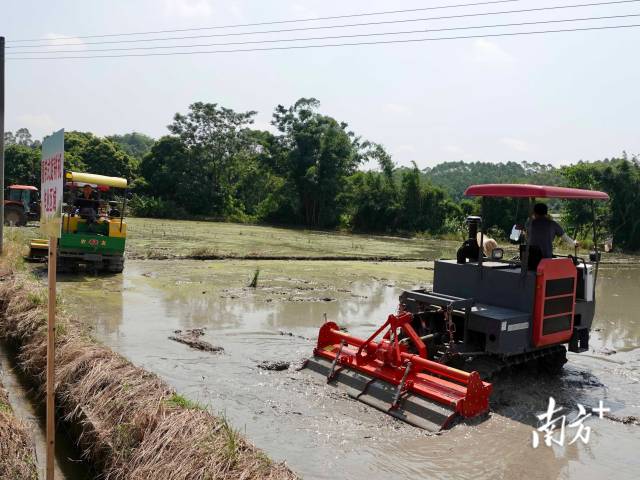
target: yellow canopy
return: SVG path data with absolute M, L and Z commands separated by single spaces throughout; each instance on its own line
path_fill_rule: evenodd
M 117 188 L 127 188 L 127 180 L 123 178 L 106 176 L 88 173 L 66 172 L 66 177 L 67 181 L 88 183 L 98 185 L 104 185 Z

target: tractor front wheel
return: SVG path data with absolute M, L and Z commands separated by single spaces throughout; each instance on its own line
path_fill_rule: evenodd
M 23 226 L 27 224 L 27 219 L 25 211 L 14 205 L 9 205 L 5 206 L 4 215 L 4 221 L 5 225 L 14 226 Z

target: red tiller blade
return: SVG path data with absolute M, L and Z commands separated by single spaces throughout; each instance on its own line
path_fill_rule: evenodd
M 346 391 L 349 396 L 410 424 L 428 431 L 435 432 L 448 427 L 457 415 L 454 407 L 441 404 L 414 394 L 403 394 L 396 408 L 391 408 L 398 388 L 386 382 L 362 374 L 354 370 L 342 369 L 335 376 L 332 382 L 340 388 Z M 326 377 L 331 370 L 332 363 L 324 358 L 315 356 L 309 359 L 306 364 L 306 368 Z
M 304 367 L 326 377 L 329 383 L 334 383 L 345 389 L 350 396 L 417 427 L 432 431 L 438 431 L 450 426 L 456 417 L 469 418 L 488 413 L 488 400 L 492 389 L 491 384 L 481 381 L 477 372 L 468 373 L 401 351 L 401 364 L 394 365 L 371 354 L 379 345 L 372 342 L 367 343 L 369 355 L 359 354 L 364 341 L 341 332 L 335 323 L 329 322 L 322 327 L 313 357 L 308 360 Z

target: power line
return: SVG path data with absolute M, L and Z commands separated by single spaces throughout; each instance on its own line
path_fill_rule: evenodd
M 628 25 L 621 25 L 565 29 L 523 32 L 512 32 L 491 34 L 445 37 L 410 39 L 363 42 L 308 45 L 303 45 L 257 48 L 221 50 L 155 53 L 125 54 L 77 56 L 39 57 L 14 57 L 9 60 L 47 60 L 70 59 L 84 59 L 107 58 L 164 56 L 207 54 L 230 53 L 284 50 L 294 50 L 318 48 L 369 45 L 394 44 L 401 44 L 436 41 L 466 39 L 503 37 L 559 33 L 617 29 L 640 27 L 640 24 L 630 24 Z
M 495 4 L 518 2 L 522 0 L 495 0 L 479 2 L 417 8 L 409 9 L 361 13 L 299 19 L 269 21 L 253 23 L 225 25 L 180 29 L 150 31 L 122 33 L 87 35 L 81 36 L 69 35 L 79 39 L 142 35 L 153 34 L 208 30 L 232 28 L 281 24 L 297 23 L 315 21 L 334 20 L 338 19 L 381 15 L 405 13 L 464 7 L 483 6 Z M 11 40 L 7 43 L 25 42 L 49 40 L 64 40 L 70 36 L 65 37 L 41 38 Z
M 437 20 L 476 17 L 502 14 L 523 13 L 585 7 L 619 4 L 636 3 L 640 0 L 613 0 L 609 1 L 567 5 L 560 5 L 554 6 L 492 12 L 484 12 L 463 14 L 434 17 L 426 17 L 415 19 L 405 19 L 358 23 L 325 26 L 303 27 L 284 29 L 269 30 L 201 35 L 144 39 L 102 41 L 94 42 L 84 42 L 85 45 L 103 44 L 134 43 L 158 41 L 180 40 L 202 38 L 238 36 L 261 34 L 291 32 L 341 28 L 390 24 Z M 38 44 L 36 45 L 8 46 L 5 48 L 25 48 L 50 47 L 50 44 Z M 77 43 L 60 43 L 55 46 L 77 46 Z
M 216 43 L 179 45 L 170 45 L 139 47 L 128 47 L 82 50 L 55 50 L 33 51 L 23 51 L 9 52 L 13 55 L 26 54 L 32 55 L 39 54 L 73 53 L 146 50 L 165 49 L 188 48 L 219 46 L 258 44 L 306 41 L 330 40 L 350 38 L 411 34 L 489 28 L 496 28 L 572 22 L 604 20 L 635 17 L 639 17 L 640 13 L 636 14 L 631 14 L 607 16 L 564 19 L 485 25 L 413 30 L 403 31 L 360 34 L 355 34 L 332 36 L 308 37 L 279 39 Z

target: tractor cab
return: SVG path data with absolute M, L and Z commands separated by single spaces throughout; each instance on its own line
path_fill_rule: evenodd
M 5 217 L 5 224 L 17 226 L 22 226 L 26 225 L 28 221 L 35 221 L 39 220 L 40 212 L 39 191 L 35 186 L 23 185 L 10 185 L 7 189 L 7 193 L 4 201 Z
M 116 273 L 122 272 L 124 265 L 124 255 L 127 232 L 127 225 L 124 219 L 127 196 L 127 180 L 122 178 L 75 172 L 66 172 L 61 235 L 58 246 L 58 272 L 76 270 L 83 265 L 101 271 Z M 31 242 L 29 259 L 46 258 L 48 247 L 48 239 L 36 239 Z M 122 191 L 119 195 L 113 189 Z
M 457 351 L 469 350 L 504 355 L 519 355 L 533 352 L 547 354 L 544 348 L 549 347 L 558 351 L 555 362 L 561 366 L 566 360 L 561 346 L 567 343 L 570 351 L 581 352 L 588 350 L 589 333 L 595 310 L 594 294 L 600 257 L 596 235 L 596 221 L 594 212 L 593 225 L 593 250 L 586 258 L 579 256 L 577 246 L 573 255 L 555 255 L 544 259 L 540 248 L 529 243 L 536 222 L 530 222 L 524 229 L 515 224 L 509 239 L 518 246 L 517 254 L 507 261 L 504 257 L 504 249 L 496 248 L 487 253 L 485 242 L 486 232 L 480 216 L 468 219 L 469 235 L 454 260 L 436 260 L 434 267 L 433 293 L 473 299 L 474 305 L 464 318 L 458 316 L 458 322 L 464 334 Z M 530 206 L 538 199 L 607 200 L 609 196 L 603 192 L 567 188 L 530 185 L 471 185 L 464 195 L 482 197 L 483 211 L 486 197 L 508 197 L 518 199 L 527 199 Z M 411 309 L 415 309 L 418 304 L 410 291 L 402 294 Z
M 35 186 L 19 185 L 12 185 L 8 187 L 8 200 L 21 203 L 25 206 L 25 210 L 28 211 L 32 209 L 33 204 L 38 201 L 38 190 Z
M 487 381 L 500 370 L 517 364 L 534 363 L 543 370 L 557 372 L 566 362 L 566 351 L 582 352 L 587 350 L 590 330 L 595 310 L 595 287 L 600 257 L 596 235 L 594 201 L 609 199 L 606 193 L 586 190 L 528 185 L 476 185 L 468 188 L 465 195 L 482 197 L 482 215 L 467 218 L 468 236 L 453 259 L 435 260 L 432 289 L 405 291 L 400 295 L 398 311 L 392 315 L 366 340 L 344 333 L 335 322 L 327 322 L 321 327 L 313 357 L 307 359 L 306 368 L 325 376 L 327 381 L 344 387 L 349 395 L 416 426 L 430 430 L 446 429 L 457 418 L 477 417 L 487 413 L 492 385 Z M 507 250 L 484 240 L 487 234 L 483 220 L 486 197 L 508 197 L 528 200 L 531 205 L 536 198 L 590 200 L 594 217 L 594 250 L 587 259 L 574 255 L 543 257 L 529 242 L 536 223 L 532 221 L 526 229 L 514 228 L 512 239 L 518 246 L 511 259 L 504 259 Z

